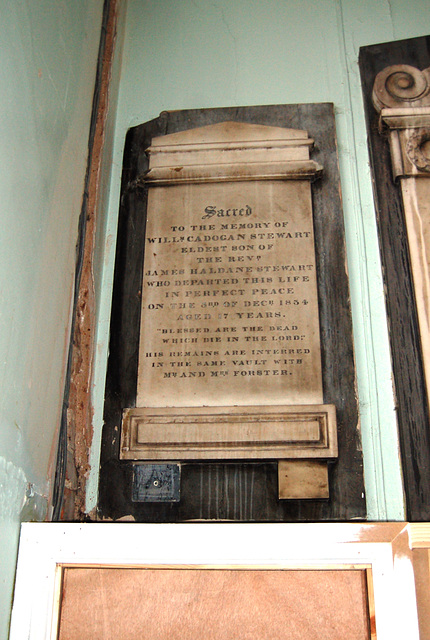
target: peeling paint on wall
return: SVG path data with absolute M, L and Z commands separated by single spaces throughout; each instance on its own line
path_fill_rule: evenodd
M 46 497 L 39 494 L 34 486 L 28 481 L 23 469 L 7 461 L 4 457 L 0 457 L 0 541 L 1 559 L 0 588 L 3 611 L 0 611 L 0 627 L 5 631 L 11 605 L 12 589 L 15 571 L 20 523 L 24 520 L 42 520 L 46 519 L 48 502 Z
M 27 486 L 27 479 L 24 472 L 21 468 L 15 467 L 12 463 L 7 461 L 4 457 L 0 457 L 0 522 L 17 519 L 17 514 L 19 514 L 24 505 Z

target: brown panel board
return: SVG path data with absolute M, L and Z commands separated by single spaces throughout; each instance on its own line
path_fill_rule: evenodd
M 198 638 L 227 640 L 263 638 L 267 640 L 344 640 L 369 640 L 369 619 L 365 570 L 311 570 L 303 571 L 204 569 L 133 569 L 65 568 L 60 625 L 59 640 L 68 640 L 108 638 L 166 640 L 194 640 Z

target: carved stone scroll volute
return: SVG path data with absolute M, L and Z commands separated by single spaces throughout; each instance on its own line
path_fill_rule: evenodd
M 403 201 L 419 325 L 428 401 L 430 398 L 430 68 L 421 70 L 408 65 L 395 65 L 386 68 L 377 75 L 373 89 L 373 103 L 380 116 L 380 132 L 388 130 L 392 162 L 393 179 L 400 183 Z

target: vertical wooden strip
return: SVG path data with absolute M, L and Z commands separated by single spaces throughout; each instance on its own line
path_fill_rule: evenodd
M 93 259 L 98 218 L 97 213 L 102 154 L 109 101 L 109 87 L 116 34 L 118 0 L 105 0 L 104 17 L 102 26 L 99 67 L 100 71 L 96 83 L 93 107 L 93 133 L 90 137 L 86 187 L 83 209 L 85 213 L 81 231 L 82 253 L 77 269 L 77 278 L 79 278 L 79 290 L 75 310 L 71 374 L 67 416 L 67 460 L 66 483 L 61 519 L 81 519 L 85 511 L 85 494 L 86 478 L 89 468 L 89 452 L 93 435 L 91 397 L 92 366 L 95 330 L 95 300 L 93 270 Z
M 375 605 L 372 569 L 366 569 L 367 593 L 368 608 L 368 612 L 370 631 L 370 636 L 371 640 L 376 640 L 377 636 L 376 635 Z

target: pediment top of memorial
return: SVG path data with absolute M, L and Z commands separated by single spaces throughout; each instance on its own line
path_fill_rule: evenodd
M 185 145 L 226 145 L 244 143 L 250 144 L 255 143 L 259 145 L 264 142 L 303 145 L 309 146 L 313 143 L 306 130 L 300 130 L 256 124 L 230 121 L 225 121 L 215 124 L 191 129 L 163 136 L 153 138 L 151 145 L 151 151 L 155 152 L 165 147 L 173 147 Z

